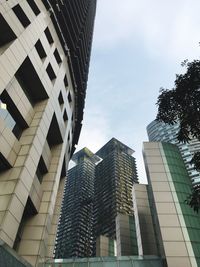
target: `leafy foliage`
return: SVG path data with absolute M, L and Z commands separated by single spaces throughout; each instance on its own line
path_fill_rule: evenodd
M 186 59 L 182 64 L 183 67 L 186 67 L 186 72 L 183 74 L 176 75 L 175 86 L 172 90 L 161 88 L 159 97 L 157 102 L 158 108 L 157 120 L 162 121 L 169 124 L 173 124 L 178 121 L 180 124 L 180 128 L 177 137 L 180 142 L 189 142 L 192 138 L 196 138 L 200 141 L 200 60 L 195 60 L 189 63 Z M 200 208 L 200 187 L 195 187 L 190 197 L 186 202 L 197 212 Z M 190 163 L 194 164 L 196 169 L 200 171 L 200 152 L 197 152 Z
M 200 185 L 195 186 L 192 190 L 192 192 L 188 197 L 185 202 L 189 205 L 194 209 L 194 211 L 198 213 L 200 206 Z

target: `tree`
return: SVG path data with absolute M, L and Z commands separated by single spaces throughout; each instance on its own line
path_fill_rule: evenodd
M 179 122 L 180 126 L 179 131 L 177 137 L 180 142 L 189 142 L 193 138 L 197 138 L 200 142 L 200 60 L 195 60 L 189 63 L 186 59 L 182 64 L 183 67 L 186 67 L 186 72 L 183 74 L 176 75 L 175 86 L 171 90 L 167 89 L 161 88 L 157 103 L 158 107 L 158 112 L 156 120 L 166 122 L 164 123 L 173 124 Z M 186 202 L 197 212 L 200 208 L 200 185 L 193 188 L 192 194 L 188 198 Z M 200 152 L 196 152 L 191 162 L 197 170 L 200 170 Z

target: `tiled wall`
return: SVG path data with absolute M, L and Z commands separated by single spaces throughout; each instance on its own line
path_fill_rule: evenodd
M 137 238 L 136 234 L 135 221 L 134 216 L 123 214 L 118 213 L 116 219 L 116 236 L 117 252 L 117 256 L 123 256 L 134 255 L 138 255 L 138 249 Z
M 137 238 L 139 255 L 159 255 L 159 253 L 157 247 L 154 228 L 153 223 L 151 210 L 148 193 L 148 185 L 142 184 L 134 184 L 133 189 L 133 202 L 135 221 Z
M 13 129 L 6 124 L 0 113 L 0 236 L 10 247 L 14 247 L 24 258 L 34 265 L 45 258 L 52 257 L 58 216 L 63 186 L 62 169 L 66 168 L 71 150 L 74 106 L 74 91 L 70 77 L 67 59 L 61 46 L 59 40 L 48 13 L 40 0 L 11 0 L 5 1 L 1 0 L 0 6 L 0 99 L 7 111 L 16 122 L 18 128 Z

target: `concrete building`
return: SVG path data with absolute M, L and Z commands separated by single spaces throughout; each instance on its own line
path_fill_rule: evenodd
M 187 172 L 182 158 L 178 148 L 174 145 L 166 143 L 152 142 L 146 142 L 144 145 L 144 156 L 149 186 L 148 184 L 149 197 L 148 197 L 151 204 L 153 217 L 153 222 L 156 235 L 156 239 L 158 246 L 158 254 L 161 258 L 166 260 L 167 267 L 196 267 L 200 266 L 200 215 L 196 213 L 187 205 L 185 201 L 190 193 L 192 184 Z
M 96 1 L 92 0 L 83 1 L 79 0 L 70 1 L 36 0 L 2 0 L 0 4 L 0 148 L 0 239 L 34 266 L 45 259 L 53 256 L 56 230 L 64 186 L 65 171 L 69 160 L 74 151 L 78 140 L 81 127 L 91 47 Z M 7 266 L 3 262 L 1 266 Z
M 179 125 L 178 123 L 173 125 L 162 123 L 164 122 L 160 122 L 153 120 L 147 127 L 147 131 L 150 143 L 151 142 L 168 142 L 177 145 L 180 151 L 193 185 L 198 184 L 200 183 L 200 173 L 196 170 L 195 170 L 193 165 L 189 164 L 195 152 L 199 151 L 200 149 L 200 144 L 199 140 L 195 138 L 191 138 L 190 142 L 188 143 L 180 143 L 177 138 L 177 134 L 179 130 Z

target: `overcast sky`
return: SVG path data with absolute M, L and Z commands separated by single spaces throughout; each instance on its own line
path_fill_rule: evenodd
M 185 71 L 180 64 L 185 59 L 199 59 L 200 51 L 200 17 L 199 13 L 200 7 L 200 0 L 170 0 L 166 1 L 154 0 L 98 0 L 97 9 L 89 77 L 83 126 L 78 146 L 77 151 L 85 146 L 95 152 L 108 141 L 113 137 L 118 139 L 135 150 L 134 155 L 136 158 L 140 182 L 145 182 L 146 178 L 142 156 L 142 142 L 148 140 L 146 132 L 146 127 L 155 117 L 157 112 L 156 103 L 160 87 L 168 88 L 172 88 L 175 78 L 175 74 Z

